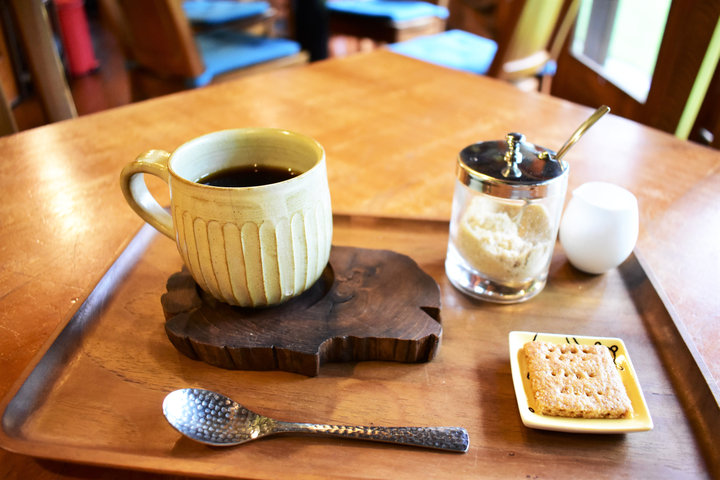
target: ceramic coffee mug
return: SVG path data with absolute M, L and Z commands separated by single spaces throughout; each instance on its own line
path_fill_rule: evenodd
M 232 305 L 251 307 L 276 305 L 300 294 L 312 286 L 327 264 L 331 247 L 332 217 L 324 149 L 313 139 L 293 132 L 266 128 L 253 128 L 221 131 L 201 136 L 178 147 L 172 154 L 161 150 L 149 150 L 125 167 L 121 174 L 121 187 L 127 201 L 137 214 L 159 231 L 175 241 L 183 261 L 200 287 L 217 299 Z M 245 170 L 249 168 L 268 168 L 295 173 L 291 178 L 254 186 L 212 186 L 201 182 L 219 173 Z M 167 183 L 170 191 L 170 213 L 163 209 L 149 191 L 142 174 L 155 175 Z

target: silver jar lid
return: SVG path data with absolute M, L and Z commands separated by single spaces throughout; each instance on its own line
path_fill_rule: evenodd
M 472 189 L 493 196 L 512 199 L 526 199 L 541 198 L 563 192 L 565 187 L 564 182 L 558 180 L 566 178 L 569 168 L 568 162 L 555 160 L 555 152 L 525 141 L 525 136 L 518 133 L 508 133 L 504 141 L 487 141 L 469 145 L 459 153 L 457 175 L 460 182 Z

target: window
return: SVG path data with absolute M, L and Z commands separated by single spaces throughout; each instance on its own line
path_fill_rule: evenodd
M 666 23 L 671 0 L 582 0 L 578 16 L 571 52 L 580 61 L 598 73 L 641 103 L 646 101 Z

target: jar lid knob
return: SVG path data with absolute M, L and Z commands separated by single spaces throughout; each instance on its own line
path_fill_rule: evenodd
M 518 166 L 524 160 L 520 148 L 521 144 L 525 142 L 525 135 L 518 133 L 507 133 L 506 138 L 508 148 L 505 154 L 504 159 L 506 165 L 501 173 L 504 178 L 518 178 L 523 175 Z

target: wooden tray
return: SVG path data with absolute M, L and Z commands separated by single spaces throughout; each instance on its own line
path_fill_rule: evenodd
M 569 267 L 558 245 L 545 292 L 525 304 L 503 306 L 474 301 L 456 291 L 445 278 L 443 267 L 448 230 L 445 222 L 341 216 L 335 218 L 334 244 L 390 249 L 410 256 L 441 285 L 443 338 L 435 359 L 428 363 L 362 362 L 324 365 L 316 378 L 291 373 L 225 370 L 183 356 L 167 341 L 160 298 L 168 276 L 182 266 L 169 240 L 144 227 L 80 307 L 48 343 L 24 377 L 4 399 L 0 447 L 31 456 L 168 473 L 241 478 L 325 477 L 365 478 L 492 477 L 535 478 L 624 478 L 719 477 L 720 453 L 716 436 L 720 428 L 719 394 L 680 325 L 676 324 L 636 255 L 630 258 L 618 269 L 602 276 L 588 276 Z M 629 352 L 655 424 L 652 431 L 627 434 L 597 435 L 553 432 L 527 428 L 522 424 L 514 394 L 508 350 L 508 332 L 515 330 L 622 338 Z M 458 425 L 470 431 L 470 451 L 459 454 L 355 441 L 301 437 L 275 437 L 228 449 L 211 448 L 183 438 L 162 418 L 161 403 L 167 392 L 190 385 L 224 392 L 253 410 L 284 420 L 370 425 Z

